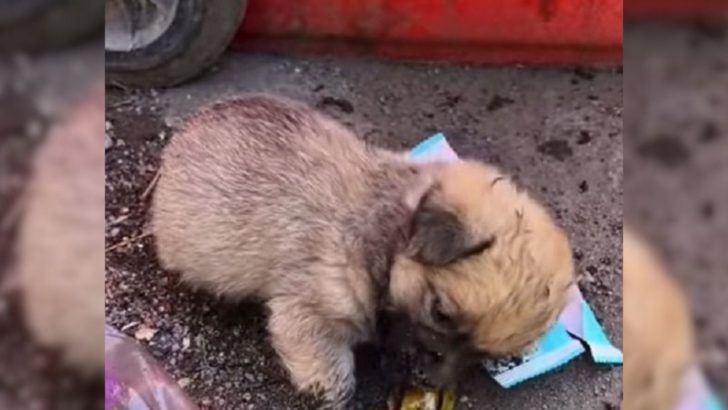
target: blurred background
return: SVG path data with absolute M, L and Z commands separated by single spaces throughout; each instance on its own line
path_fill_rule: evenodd
M 233 9 L 198 42 L 190 42 L 190 29 L 172 30 L 176 16 L 196 16 L 195 9 L 176 1 L 139 2 L 82 0 L 0 1 L 0 409 L 79 409 L 102 408 L 103 391 L 99 376 L 98 354 L 103 347 L 100 320 L 104 312 L 99 280 L 103 281 L 104 226 L 103 193 L 104 183 L 100 143 L 103 133 L 105 149 L 118 142 L 101 114 L 105 61 L 110 89 L 125 96 L 114 101 L 120 108 L 134 103 L 134 86 L 157 87 L 179 84 L 216 70 L 215 61 L 233 39 L 238 50 L 252 47 L 236 29 L 244 15 L 244 7 Z M 695 339 L 688 361 L 704 369 L 708 382 L 724 401 L 728 398 L 728 294 L 728 19 L 728 5 L 723 1 L 673 0 L 669 1 L 625 0 L 624 61 L 624 219 L 650 244 L 648 252 L 662 261 L 659 272 L 674 283 L 676 291 L 662 296 L 648 286 L 639 288 L 640 304 L 666 297 L 667 305 L 680 305 L 683 296 L 691 324 L 684 329 Z M 634 362 L 649 372 L 664 357 L 649 357 L 646 362 L 631 359 L 627 346 L 627 368 Z M 154 47 L 162 37 L 166 44 L 185 44 L 183 53 Z M 653 339 L 668 345 L 683 336 L 667 332 Z M 613 59 L 614 49 L 589 55 L 595 62 Z M 331 98 L 326 105 L 348 111 L 346 102 Z M 154 124 L 154 138 L 163 138 L 167 124 Z M 72 271 L 61 284 L 51 280 L 58 271 Z M 249 26 L 252 31 L 271 27 L 259 19 Z M 649 382 L 629 391 L 637 395 L 649 391 Z M 101 46 L 106 12 L 106 46 Z M 174 64 L 172 56 L 182 56 L 184 64 Z M 484 58 L 463 53 L 467 60 Z M 558 63 L 560 56 L 542 56 Z M 265 46 L 274 49 L 281 44 L 273 42 Z M 541 10 L 548 15 L 550 1 Z M 590 75 L 581 72 L 579 82 Z
M 103 3 L 95 0 L 30 0 L 26 1 L 0 1 L 0 409 L 98 409 L 103 407 L 103 385 L 98 364 L 88 365 L 103 355 L 103 206 L 103 154 L 96 154 L 96 164 L 89 153 L 101 151 L 103 127 Z M 88 102 L 95 82 L 96 102 Z
M 626 373 L 641 365 L 645 372 L 653 371 L 653 380 L 634 387 L 629 394 L 646 396 L 664 379 L 685 377 L 685 370 L 674 377 L 665 370 L 665 365 L 676 359 L 677 353 L 664 351 L 640 362 L 640 349 L 655 343 L 653 351 L 659 351 L 659 346 L 676 346 L 689 338 L 681 333 L 695 332 L 690 360 L 704 369 L 709 383 L 724 402 L 728 395 L 728 309 L 725 304 L 728 292 L 728 3 L 716 1 L 672 1 L 662 2 L 625 0 L 624 100 L 624 122 L 625 220 L 651 248 L 648 252 L 660 261 L 660 273 L 670 278 L 677 287 L 677 292 L 660 292 L 660 283 L 637 284 L 640 273 L 629 272 L 625 266 L 625 287 L 630 286 L 629 274 L 637 278 L 631 281 L 639 300 L 625 300 Z M 659 321 L 659 316 L 643 313 L 650 306 L 664 306 L 663 313 L 673 325 L 666 328 L 650 328 L 654 334 L 652 340 L 629 340 L 628 326 L 630 313 L 644 327 L 646 321 Z M 691 327 L 682 328 L 674 309 L 690 311 Z M 684 386 L 677 386 L 683 397 L 689 396 Z M 709 408 L 683 404 L 681 408 Z M 629 350 L 631 342 L 634 349 L 632 356 Z

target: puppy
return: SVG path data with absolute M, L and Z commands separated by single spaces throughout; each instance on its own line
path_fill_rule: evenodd
M 624 396 L 623 405 L 625 410 L 667 410 L 675 408 L 684 378 L 694 357 L 694 347 L 693 332 L 686 300 L 680 290 L 665 272 L 664 268 L 651 249 L 629 229 L 625 229 L 623 245 L 624 253 L 624 346 L 626 358 L 624 369 Z
M 19 232 L 17 268 L 25 318 L 30 331 L 40 343 L 60 350 L 67 362 L 89 376 L 102 376 L 104 367 L 104 213 L 104 85 L 96 84 L 89 94 L 50 130 L 48 137 L 34 159 L 34 172 L 27 193 L 27 204 Z
M 568 240 L 545 210 L 496 169 L 474 161 L 421 165 L 408 160 L 406 154 L 390 152 L 365 144 L 340 124 L 299 103 L 266 96 L 251 96 L 213 105 L 189 117 L 164 151 L 162 170 L 151 211 L 159 258 L 164 268 L 181 272 L 184 281 L 230 297 L 262 300 L 271 311 L 268 326 L 274 347 L 298 389 L 323 395 L 331 408 L 344 408 L 355 388 L 352 345 L 372 339 L 378 311 L 387 309 L 406 314 L 416 324 L 425 343 L 443 352 L 442 379 L 448 382 L 464 364 L 485 355 L 504 356 L 518 354 L 532 345 L 550 326 L 566 303 L 568 286 L 573 281 L 573 267 Z

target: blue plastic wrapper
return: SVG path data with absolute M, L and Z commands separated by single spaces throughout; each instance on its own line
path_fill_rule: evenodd
M 612 345 L 589 304 L 584 300 L 578 288 L 575 284 L 571 290 L 569 303 L 557 322 L 541 339 L 534 350 L 524 357 L 510 360 L 492 361 L 484 363 L 485 370 L 502 386 L 508 388 L 555 370 L 565 365 L 588 350 L 593 361 L 598 364 L 619 365 L 623 364 L 623 354 L 619 349 Z M 410 151 L 411 157 L 417 161 L 458 161 L 458 156 L 448 143 L 444 135 L 437 134 L 419 144 Z
M 724 410 L 724 407 L 718 398 L 711 390 L 700 369 L 696 366 L 691 369 L 685 378 L 682 389 L 679 404 L 675 410 Z

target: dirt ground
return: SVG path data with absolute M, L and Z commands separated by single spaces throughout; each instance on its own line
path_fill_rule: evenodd
M 243 92 L 262 91 L 288 96 L 317 106 L 350 126 L 367 141 L 394 149 L 407 149 L 435 132 L 444 132 L 458 153 L 502 166 L 549 205 L 572 238 L 583 291 L 615 343 L 621 346 L 622 124 L 622 74 L 616 71 L 497 69 L 435 65 L 410 65 L 358 60 L 314 59 L 228 54 L 213 73 L 189 85 L 165 91 L 132 92 L 110 88 L 107 95 L 108 144 L 107 155 L 107 317 L 110 323 L 132 336 L 142 325 L 158 330 L 147 346 L 204 409 L 313 409 L 311 402 L 293 393 L 265 338 L 265 312 L 255 306 L 226 304 L 180 285 L 174 274 L 160 271 L 146 225 L 151 183 L 158 168 L 160 151 L 171 137 L 180 117 L 201 105 Z M 506 392 L 475 368 L 465 384 L 460 408 L 487 409 L 613 409 L 620 398 L 621 371 L 617 368 L 599 367 L 582 358 L 558 372 Z M 358 408 L 371 410 L 381 404 L 389 386 L 373 352 L 364 348 L 358 355 Z
M 625 33 L 625 113 L 625 166 L 626 218 L 637 225 L 665 256 L 667 265 L 684 287 L 693 306 L 700 353 L 711 380 L 728 403 L 728 322 L 726 318 L 726 291 L 728 287 L 728 188 L 728 52 L 728 24 L 721 27 L 686 27 L 682 28 L 658 26 L 628 27 Z

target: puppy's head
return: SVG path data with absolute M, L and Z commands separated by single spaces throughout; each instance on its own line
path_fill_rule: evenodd
M 463 367 L 481 357 L 507 357 L 524 353 L 548 330 L 566 304 L 568 287 L 573 282 L 573 264 L 569 244 L 565 235 L 543 208 L 496 169 L 476 162 L 463 161 L 433 168 L 433 184 L 422 197 L 414 212 L 407 248 L 396 259 L 392 270 L 390 289 L 393 306 L 406 312 L 415 323 L 421 340 L 429 349 L 442 354 L 443 361 L 437 376 L 441 383 L 451 383 Z

